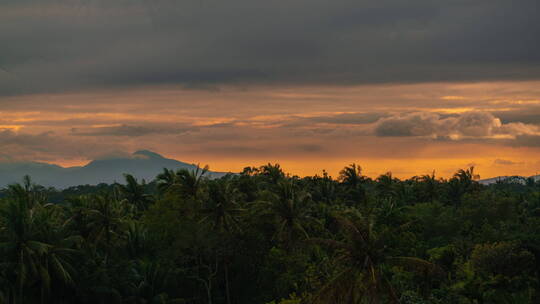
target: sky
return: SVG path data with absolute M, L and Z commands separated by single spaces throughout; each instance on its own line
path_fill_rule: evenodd
M 36 161 L 54 163 L 64 166 L 82 165 L 93 159 L 123 156 L 144 148 L 185 162 L 209 164 L 212 170 L 237 172 L 248 166 L 279 162 L 286 171 L 300 175 L 320 174 L 324 168 L 335 177 L 343 166 L 355 162 L 362 166 L 364 174 L 375 177 L 388 171 L 401 178 L 433 172 L 446 178 L 459 169 L 474 165 L 482 177 L 537 174 L 540 170 L 540 20 L 535 15 L 539 5 L 536 0 L 361 1 L 297 0 L 286 1 L 208 0 L 3 0 L 0 4 L 0 162 Z

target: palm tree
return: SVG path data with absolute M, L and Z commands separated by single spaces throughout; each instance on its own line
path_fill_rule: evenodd
M 229 267 L 233 256 L 230 244 L 231 240 L 232 232 L 241 230 L 239 223 L 239 217 L 245 210 L 241 208 L 240 201 L 240 193 L 228 177 L 213 181 L 208 184 L 208 200 L 205 201 L 201 211 L 204 216 L 202 221 L 211 221 L 212 228 L 219 233 L 221 237 L 225 242 L 223 242 L 222 255 L 221 257 L 224 270 L 225 288 L 227 303 L 231 303 L 229 275 Z
M 240 207 L 240 193 L 229 179 L 219 179 L 208 184 L 208 199 L 204 203 L 201 211 L 204 216 L 203 221 L 210 220 L 214 229 L 221 232 L 225 231 L 229 231 L 233 228 L 238 228 L 238 216 L 245 210 Z
M 43 188 L 33 183 L 29 175 L 25 175 L 23 178 L 23 183 L 21 184 L 17 183 L 8 185 L 7 191 L 10 197 L 22 203 L 27 205 L 31 208 L 34 204 L 39 203 L 44 204 L 47 198 L 45 192 L 41 191 Z
M 345 167 L 340 171 L 340 175 L 338 179 L 340 182 L 353 188 L 355 188 L 359 185 L 365 180 L 364 176 L 362 176 L 361 172 L 362 168 L 354 163 L 350 165 Z
M 176 192 L 187 195 L 193 198 L 197 198 L 201 189 L 204 179 L 205 174 L 208 172 L 209 168 L 208 166 L 201 168 L 198 164 L 194 170 L 180 169 L 173 174 L 172 170 L 165 169 L 162 173 L 157 176 L 158 189 L 163 193 L 172 192 Z
M 435 171 L 433 171 L 431 175 L 427 174 L 426 175 L 422 175 L 419 179 L 423 186 L 423 191 L 427 199 L 431 202 L 432 202 L 438 197 L 439 180 L 436 179 L 435 175 Z
M 85 196 L 81 195 L 81 196 L 69 198 L 67 199 L 67 203 L 64 210 L 64 214 L 65 220 L 62 226 L 66 229 L 72 231 L 77 234 L 81 237 L 86 241 L 89 237 L 91 232 L 88 221 L 88 212 L 91 208 L 91 200 L 89 196 Z
M 130 270 L 131 274 L 131 278 L 128 282 L 127 287 L 130 296 L 127 299 L 127 303 L 137 304 L 156 303 L 170 303 L 174 301 L 173 299 L 169 299 L 164 292 L 167 281 L 170 275 L 170 269 L 165 268 L 157 263 L 142 261 L 139 260 L 131 264 Z M 178 302 L 183 303 L 180 299 L 176 299 Z
M 479 175 L 474 173 L 474 166 L 470 166 L 470 167 L 464 170 L 465 169 L 461 169 L 457 171 L 454 175 L 454 177 L 456 177 L 462 180 L 468 180 L 470 181 L 479 179 L 480 177 Z
M 174 171 L 169 169 L 164 168 L 162 173 L 161 173 L 156 177 L 157 183 L 157 187 L 160 192 L 160 193 L 164 193 L 170 190 L 176 182 L 176 175 Z
M 65 297 L 62 291 L 66 288 L 73 290 L 78 272 L 75 267 L 80 258 L 81 254 L 80 248 L 83 241 L 82 237 L 75 232 L 61 225 L 64 220 L 64 208 L 58 205 L 52 204 L 47 204 L 42 207 L 41 215 L 42 229 L 41 235 L 43 242 L 51 245 L 45 256 L 43 257 L 50 273 L 51 285 L 44 290 L 51 299 L 52 302 L 57 302 L 64 301 Z
M 113 283 L 113 276 L 115 273 L 110 261 L 110 257 L 106 254 L 100 252 L 92 248 L 88 248 L 85 252 L 85 262 L 79 270 L 80 274 L 78 278 L 79 283 L 78 294 L 89 303 L 109 304 L 110 303 L 122 303 L 121 294 L 117 285 Z M 127 280 L 127 278 L 122 279 Z
M 456 178 L 459 180 L 463 187 L 465 192 L 467 192 L 476 182 L 480 177 L 480 175 L 474 173 L 474 166 L 472 166 L 465 170 L 461 169 L 457 171 L 454 175 L 454 178 Z
M 273 184 L 277 184 L 278 182 L 279 181 L 285 177 L 285 174 L 281 168 L 279 164 L 273 164 L 269 163 L 266 165 L 262 166 L 259 170 L 260 173 L 264 176 L 268 177 L 271 183 Z
M 125 231 L 126 246 L 126 250 L 128 254 L 131 259 L 135 259 L 140 258 L 148 251 L 149 247 L 148 243 L 149 239 L 148 230 L 138 221 L 132 220 L 127 223 L 127 231 Z
M 294 242 L 301 238 L 310 238 L 306 228 L 311 224 L 313 224 L 317 221 L 310 215 L 308 204 L 311 200 L 310 194 L 301 190 L 298 190 L 291 180 L 282 180 L 278 182 L 275 193 L 268 193 L 268 199 L 260 203 L 264 210 L 263 214 L 273 216 L 276 226 L 276 231 L 275 235 L 279 241 L 281 241 L 287 249 L 290 249 Z
M 376 187 L 378 191 L 380 197 L 385 198 L 391 197 L 395 197 L 397 195 L 396 188 L 396 184 L 399 180 L 393 177 L 391 172 L 388 172 L 382 175 L 381 175 L 377 178 L 377 182 L 378 182 Z
M 450 199 L 456 208 L 461 204 L 461 202 L 463 195 L 476 189 L 479 184 L 475 181 L 481 177 L 479 175 L 474 173 L 474 165 L 465 170 L 463 169 L 458 170 L 454 175 L 448 182 L 448 194 Z
M 336 201 L 337 195 L 337 189 L 335 181 L 329 176 L 327 172 L 323 170 L 323 176 L 321 177 L 316 176 L 314 179 L 315 186 L 314 193 L 314 199 L 321 201 L 329 205 Z
M 129 174 L 125 174 L 126 185 L 117 185 L 120 192 L 125 198 L 128 204 L 135 207 L 139 213 L 146 210 L 152 201 L 151 196 L 145 193 L 145 183 L 139 184 L 136 178 Z
M 453 204 L 456 208 L 460 206 L 461 204 L 461 200 L 464 193 L 463 185 L 462 184 L 459 179 L 454 177 L 449 180 L 447 184 L 447 194 L 451 204 Z
M 386 273 L 389 265 L 401 265 L 415 271 L 435 273 L 439 269 L 434 265 L 421 259 L 410 257 L 396 257 L 390 256 L 386 243 L 386 234 L 376 232 L 374 220 L 357 215 L 352 219 L 337 215 L 335 218 L 343 234 L 344 240 L 324 239 L 311 239 L 316 243 L 333 250 L 337 256 L 334 258 L 341 270 L 314 296 L 313 303 L 348 303 L 352 304 L 361 303 L 366 300 L 370 303 L 399 303 L 399 298 Z
M 208 172 L 210 166 L 206 165 L 203 169 L 197 163 L 196 169 L 188 171 L 189 170 L 181 170 L 177 172 L 178 179 L 180 184 L 184 190 L 184 192 L 196 198 L 200 192 L 204 179 L 205 174 Z
M 49 294 L 53 283 L 72 284 L 75 270 L 70 263 L 71 256 L 76 252 L 68 246 L 73 246 L 74 238 L 57 229 L 54 224 L 56 222 L 54 206 L 35 203 L 31 208 L 26 204 L 16 200 L 9 200 L 0 207 L 0 250 L 5 260 L 3 272 L 8 273 L 13 283 L 7 293 L 14 303 L 24 303 L 26 298 L 25 287 L 36 283 L 40 288 L 40 296 L 42 303 Z
M 102 244 L 107 248 L 108 252 L 112 244 L 113 237 L 119 237 L 119 228 L 123 225 L 125 217 L 125 209 L 122 205 L 122 203 L 106 195 L 93 195 L 84 198 L 88 200 L 86 213 L 88 229 L 90 233 L 90 237 L 95 246 Z
M 366 179 L 361 173 L 361 167 L 354 163 L 350 165 L 343 168 L 340 172 L 340 176 L 338 178 L 339 182 L 346 187 L 345 191 L 347 199 L 349 205 L 354 205 L 358 203 L 367 203 L 367 199 L 366 192 L 362 184 L 366 183 Z

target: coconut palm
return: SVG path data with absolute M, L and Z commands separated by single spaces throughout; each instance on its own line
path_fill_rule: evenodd
M 203 221 L 211 221 L 213 228 L 219 231 L 230 231 L 234 228 L 238 228 L 238 216 L 245 210 L 240 207 L 240 193 L 229 179 L 222 179 L 213 181 L 208 184 L 208 199 L 203 203 L 203 207 L 201 211 L 203 215 Z
M 167 280 L 170 275 L 170 270 L 161 266 L 157 263 L 141 261 L 140 260 L 131 264 L 130 271 L 131 277 L 127 285 L 127 289 L 129 293 L 126 303 L 135 304 L 160 303 L 170 303 L 174 301 L 167 298 L 164 292 Z
M 430 174 L 422 175 L 419 179 L 419 181 L 423 184 L 422 189 L 427 200 L 431 202 L 432 202 L 437 198 L 438 194 L 438 190 L 440 182 L 436 179 L 435 175 L 435 171 L 434 171 Z
M 479 175 L 474 173 L 474 166 L 472 166 L 467 169 L 461 169 L 457 171 L 454 175 L 448 182 L 448 196 L 451 202 L 455 207 L 459 207 L 461 204 L 462 198 L 464 194 L 474 191 L 479 185 L 476 180 L 477 180 L 481 177 Z
M 171 189 L 176 182 L 176 175 L 174 171 L 166 168 L 164 168 L 162 173 L 158 174 L 156 178 L 157 182 L 157 187 L 160 192 L 161 193 L 165 193 Z
M 265 201 L 260 202 L 260 206 L 264 209 L 263 215 L 274 217 L 276 228 L 275 237 L 289 250 L 294 242 L 302 238 L 309 238 L 308 230 L 308 226 L 316 223 L 316 220 L 311 216 L 308 204 L 311 200 L 310 194 L 298 189 L 291 180 L 280 180 L 277 185 L 276 191 L 271 193 L 267 193 L 267 197 Z
M 231 303 L 229 272 L 229 267 L 233 258 L 232 247 L 230 244 L 232 233 L 237 231 L 241 231 L 239 220 L 240 215 L 245 211 L 240 204 L 241 194 L 229 178 L 224 178 L 219 180 L 213 181 L 208 184 L 208 199 L 203 203 L 203 207 L 201 211 L 204 217 L 202 221 L 210 221 L 213 230 L 220 234 L 222 240 L 225 240 L 222 246 L 221 263 L 223 266 L 224 272 L 225 288 L 227 303 Z
M 366 178 L 361 174 L 361 167 L 353 163 L 340 171 L 340 176 L 338 177 L 338 181 L 345 186 L 346 200 L 349 205 L 355 205 L 361 202 L 364 207 L 367 201 L 365 188 L 362 186 L 366 182 Z
M 91 232 L 89 223 L 88 222 L 88 211 L 92 208 L 90 196 L 82 196 L 69 198 L 66 205 L 64 209 L 64 214 L 65 220 L 62 225 L 65 229 L 69 230 L 83 238 L 86 241 L 89 237 Z
M 376 179 L 378 183 L 376 187 L 378 191 L 378 195 L 383 198 L 393 197 L 397 196 L 396 185 L 399 180 L 393 177 L 391 172 L 388 172 L 380 176 Z
M 354 163 L 350 165 L 345 167 L 340 172 L 340 174 L 338 180 L 344 184 L 350 186 L 350 187 L 355 188 L 359 185 L 365 180 L 364 176 L 362 176 L 361 171 L 362 170 L 360 166 Z
M 145 183 L 139 184 L 136 178 L 129 174 L 125 174 L 126 185 L 117 185 L 120 192 L 126 200 L 128 204 L 135 207 L 139 213 L 147 209 L 152 202 L 151 196 L 145 193 Z
M 90 201 L 86 203 L 88 207 L 86 211 L 87 223 L 87 227 L 90 233 L 90 238 L 95 246 L 104 245 L 109 250 L 112 244 L 113 238 L 119 237 L 119 230 L 124 222 L 125 216 L 125 209 L 121 202 L 106 195 L 93 195 L 83 198 Z
M 193 197 L 193 198 L 197 198 L 202 187 L 205 176 L 209 169 L 208 165 L 202 168 L 197 164 L 195 170 L 188 170 L 182 169 L 176 172 L 178 180 L 179 185 L 180 185 L 183 192 Z
M 454 175 L 454 178 L 458 179 L 462 187 L 464 193 L 470 191 L 477 182 L 476 182 L 480 177 L 480 175 L 474 173 L 474 166 L 472 166 L 467 169 L 461 169 L 457 171 Z
M 210 167 L 206 166 L 202 169 L 198 164 L 194 170 L 180 169 L 178 170 L 172 175 L 170 170 L 165 169 L 164 172 L 158 175 L 158 187 L 164 192 L 177 193 L 187 195 L 193 198 L 197 198 L 201 191 L 205 175 L 208 171 Z
M 285 177 L 285 174 L 279 164 L 273 164 L 269 163 L 266 165 L 262 166 L 259 170 L 260 174 L 267 177 L 270 181 L 274 185 L 278 183 L 278 181 L 279 181 Z
M 137 221 L 132 220 L 127 223 L 127 229 L 125 232 L 126 245 L 126 249 L 128 256 L 132 259 L 141 258 L 149 249 L 149 238 L 148 231 L 141 223 Z
M 474 173 L 474 166 L 472 166 L 464 170 L 465 169 L 462 169 L 458 170 L 453 176 L 463 181 L 470 182 L 474 181 L 472 180 L 477 180 L 481 177 L 479 175 Z
M 447 194 L 451 204 L 456 208 L 460 206 L 461 204 L 461 200 L 464 193 L 464 189 L 462 184 L 459 179 L 455 178 L 452 178 L 448 181 L 447 186 Z
M 180 169 L 175 172 L 173 170 L 165 169 L 157 177 L 157 186 L 161 193 L 174 193 L 185 194 L 193 198 L 196 198 L 201 190 L 205 176 L 209 169 L 207 165 L 201 168 L 198 164 L 194 170 Z
M 26 175 L 23 178 L 23 184 L 18 183 L 12 184 L 7 186 L 7 191 L 10 197 L 22 203 L 27 205 L 31 208 L 34 204 L 38 203 L 43 204 L 46 202 L 46 194 L 42 191 L 43 187 L 37 185 L 32 182 L 30 176 Z
M 336 255 L 336 261 L 341 270 L 314 296 L 313 303 L 348 303 L 352 304 L 359 303 L 399 303 L 399 298 L 387 275 L 388 265 L 399 265 L 407 267 L 411 270 L 434 273 L 438 270 L 435 265 L 421 259 L 410 257 L 394 257 L 389 254 L 386 244 L 386 234 L 376 232 L 374 220 L 355 214 L 355 218 L 349 218 L 342 216 L 335 217 L 343 236 L 343 240 L 325 239 L 312 239 L 312 241 L 334 251 Z
M 37 284 L 40 288 L 40 296 L 42 303 L 49 295 L 53 284 L 62 284 L 66 285 L 73 284 L 73 280 L 75 271 L 70 262 L 76 251 L 70 248 L 73 244 L 75 239 L 64 232 L 57 226 L 53 224 L 58 221 L 54 217 L 56 212 L 53 205 L 43 205 L 34 202 L 32 207 L 17 200 L 8 200 L 0 209 L 0 251 L 5 262 L 2 266 L 2 272 L 10 278 L 12 283 L 8 288 L 8 293 L 13 303 L 23 303 L 28 296 L 24 289 L 28 286 Z
M 313 190 L 314 195 L 314 200 L 321 201 L 326 204 L 330 204 L 334 203 L 337 197 L 337 191 L 336 182 L 329 176 L 327 172 L 323 170 L 323 176 L 321 177 L 316 176 L 314 179 L 315 187 Z

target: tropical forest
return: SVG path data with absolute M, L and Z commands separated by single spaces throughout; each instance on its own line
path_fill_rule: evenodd
M 153 181 L 143 181 L 127 173 L 122 183 L 77 186 L 64 189 L 47 188 L 36 184 L 28 176 L 0 191 L 0 303 L 12 304 L 31 303 L 153 304 L 180 303 L 207 304 L 351 304 L 370 303 L 435 304 L 540 303 L 540 182 L 529 179 L 521 182 L 502 181 L 487 185 L 480 184 L 473 167 L 460 170 L 448 178 L 440 178 L 435 173 L 403 179 L 395 178 L 390 172 L 375 178 L 366 177 L 358 164 L 348 165 L 334 178 L 324 171 L 320 175 L 301 177 L 288 174 L 276 163 L 257 167 L 247 167 L 240 173 L 212 179 L 206 174 L 208 168 L 164 170 Z

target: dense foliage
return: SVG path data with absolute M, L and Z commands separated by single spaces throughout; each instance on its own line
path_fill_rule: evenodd
M 279 166 L 269 164 L 258 168 L 247 167 L 242 173 L 212 180 L 205 178 L 206 168 L 192 172 L 164 170 L 152 183 L 141 182 L 127 174 L 125 184 L 74 187 L 60 191 L 34 185 L 29 178 L 2 191 L 0 201 L 0 303 L 283 303 L 540 303 L 540 183 L 530 180 L 525 183 L 499 183 L 489 186 L 478 185 L 473 169 L 461 170 L 448 180 L 436 178 L 435 174 L 400 180 L 387 173 L 374 180 L 362 175 L 358 165 L 346 166 L 336 180 L 327 175 L 301 178 L 285 174 Z

